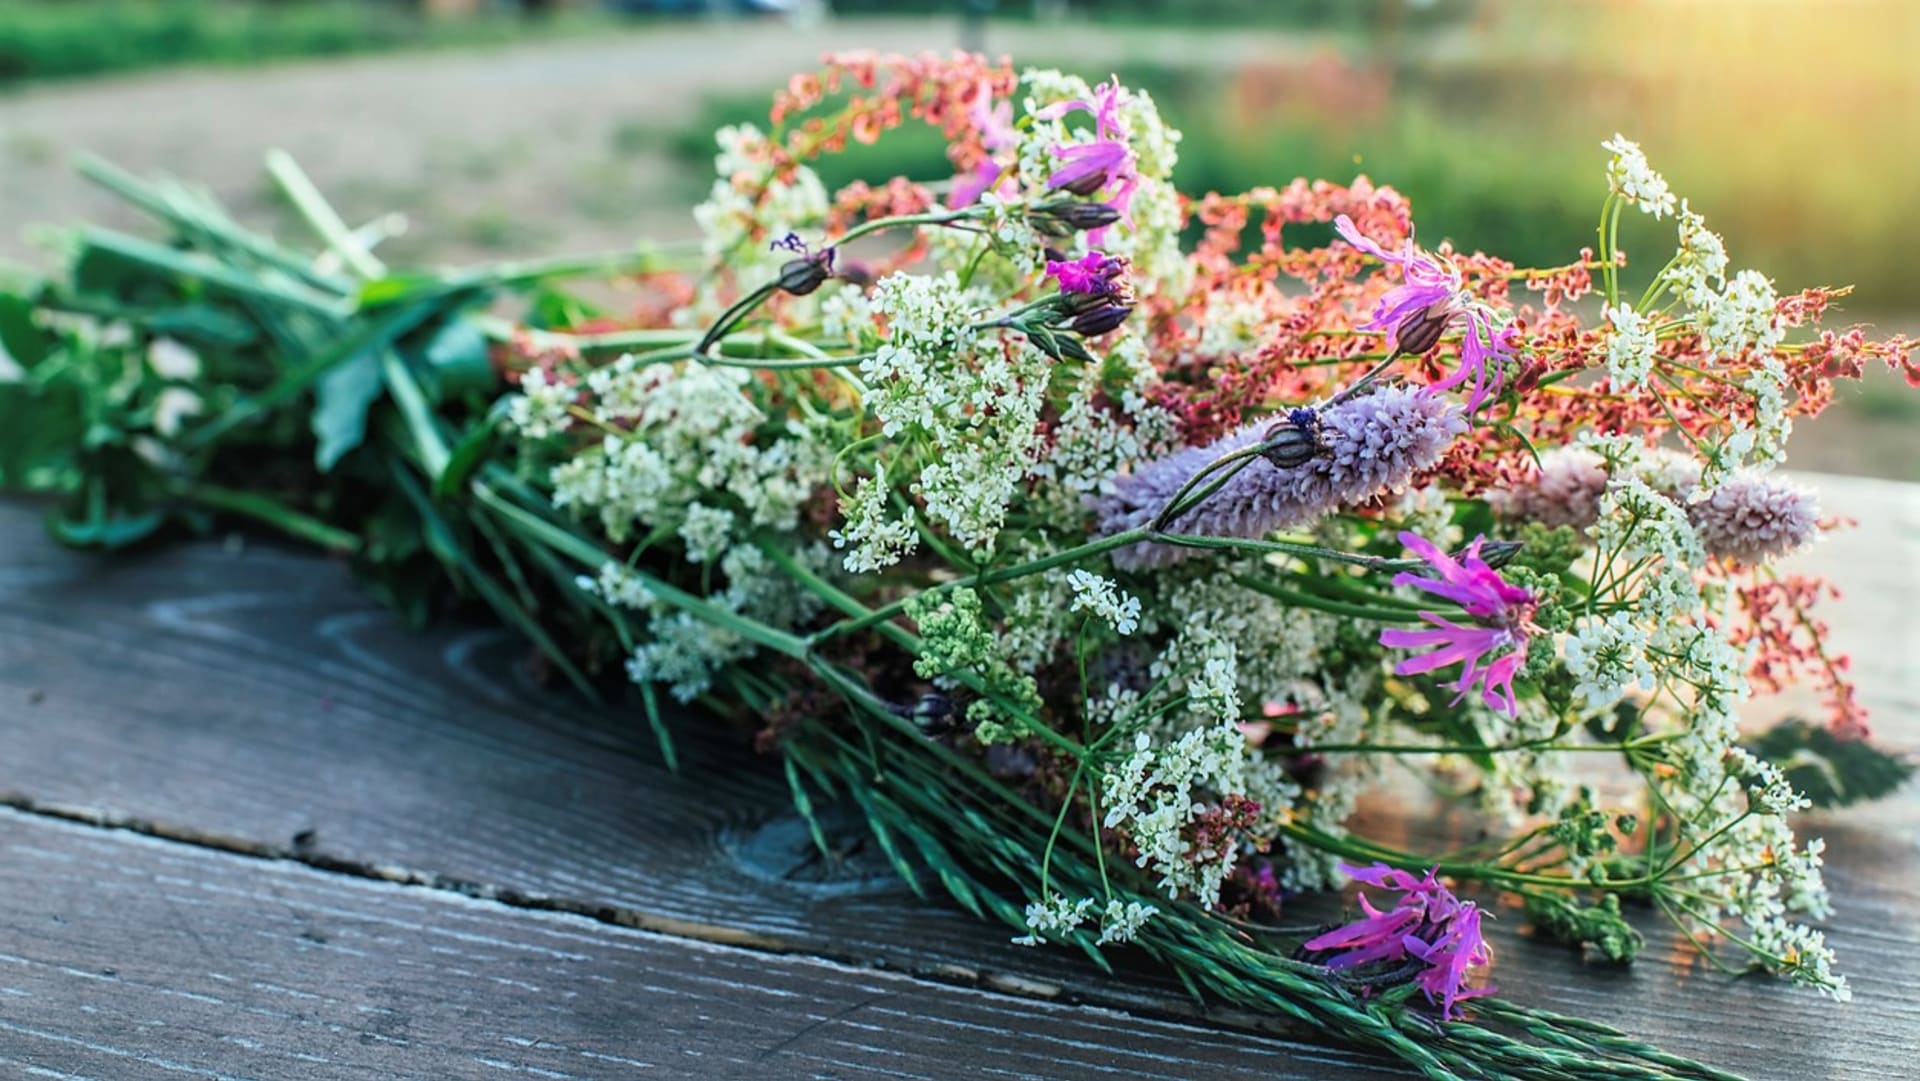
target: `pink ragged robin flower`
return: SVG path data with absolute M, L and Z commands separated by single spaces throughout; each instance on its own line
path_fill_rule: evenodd
M 1077 260 L 1047 260 L 1044 273 L 1056 280 L 1062 293 L 1105 297 L 1127 293 L 1131 303 L 1131 296 L 1126 277 L 1128 262 L 1125 258 L 1107 255 L 1094 249 Z
M 949 208 L 959 208 L 971 205 L 990 189 L 1004 197 L 1011 197 L 1014 187 L 1007 164 L 1001 160 L 1002 152 L 1013 149 L 1019 138 L 1012 124 L 1012 103 L 1005 98 L 995 103 L 990 83 L 982 79 L 978 87 L 977 96 L 969 112 L 969 119 L 978 133 L 985 152 L 972 168 L 955 177 L 948 199 Z
M 1479 684 L 1482 700 L 1490 707 L 1516 717 L 1517 707 L 1512 682 L 1526 658 L 1529 635 L 1538 632 L 1532 621 L 1539 600 L 1532 592 L 1510 584 L 1480 557 L 1486 538 L 1477 538 L 1457 560 L 1417 534 L 1402 532 L 1399 539 L 1411 551 L 1431 565 L 1440 577 L 1432 578 L 1404 572 L 1393 577 L 1394 586 L 1410 586 L 1461 606 L 1471 623 L 1455 623 L 1425 610 L 1418 614 L 1433 627 L 1425 630 L 1385 629 L 1378 640 L 1387 648 L 1431 648 L 1428 652 L 1403 660 L 1394 668 L 1397 675 L 1414 675 L 1461 663 L 1462 673 L 1455 687 L 1457 703 Z
M 1048 178 L 1047 187 L 1087 196 L 1106 190 L 1106 204 L 1124 215 L 1139 181 L 1134 151 L 1126 144 L 1124 131 L 1119 122 L 1119 109 L 1125 93 L 1115 78 L 1095 88 L 1091 100 L 1076 99 L 1056 103 L 1036 111 L 1036 119 L 1055 120 L 1078 108 L 1093 114 L 1096 126 L 1093 140 L 1089 142 L 1066 142 L 1053 147 L 1052 152 L 1063 164 Z
M 1353 246 L 1401 270 L 1403 282 L 1382 296 L 1365 328 L 1387 332 L 1389 350 L 1419 356 L 1435 349 L 1444 333 L 1457 323 L 1461 328 L 1459 368 L 1431 388 L 1440 392 L 1471 382 L 1467 403 L 1469 414 L 1502 388 L 1504 362 L 1510 361 L 1514 335 L 1511 325 L 1501 326 L 1494 311 L 1465 288 L 1459 269 L 1448 259 L 1416 246 L 1410 235 L 1399 253 L 1387 251 L 1361 233 L 1348 216 L 1341 214 L 1334 223 L 1340 236 Z
M 1441 1006 L 1443 1018 L 1452 1020 L 1458 1002 L 1492 993 L 1493 987 L 1467 989 L 1465 985 L 1473 970 L 1489 967 L 1493 955 L 1482 934 L 1480 911 L 1475 903 L 1461 901 L 1437 879 L 1437 867 L 1419 878 L 1381 863 L 1360 867 L 1342 863 L 1339 869 L 1356 882 L 1401 894 L 1392 910 L 1377 910 L 1363 892 L 1356 895 L 1365 917 L 1306 941 L 1302 948 L 1310 953 L 1331 954 L 1324 962 L 1329 969 L 1340 970 L 1372 964 L 1417 962 L 1424 966 L 1414 980 L 1430 1001 Z

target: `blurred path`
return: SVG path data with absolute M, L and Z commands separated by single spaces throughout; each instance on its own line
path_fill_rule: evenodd
M 0 259 L 45 266 L 49 259 L 22 239 L 25 226 L 86 220 L 131 223 L 113 201 L 73 178 L 69 162 L 84 149 L 138 172 L 165 171 L 206 185 L 244 220 L 273 222 L 281 212 L 260 171 L 263 151 L 278 145 L 292 152 L 352 222 L 402 209 L 414 222 L 400 254 L 442 260 L 539 255 L 616 246 L 639 234 L 689 231 L 687 183 L 667 144 L 709 92 L 768 90 L 830 50 L 864 48 L 886 51 L 950 50 L 961 41 L 957 20 L 835 21 L 807 27 L 772 21 L 699 22 L 644 28 L 598 40 L 555 41 L 480 51 L 397 54 L 237 69 L 174 70 L 0 95 Z M 1127 56 L 1151 55 L 1157 63 L 1216 63 L 1273 56 L 1302 46 L 1278 34 L 1019 25 L 992 30 L 987 48 L 1022 58 L 1083 61 L 1091 72 Z

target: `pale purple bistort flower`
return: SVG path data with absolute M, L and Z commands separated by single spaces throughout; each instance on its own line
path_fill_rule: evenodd
M 1220 537 L 1258 538 L 1276 530 L 1304 528 L 1336 508 L 1361 504 L 1407 484 L 1417 472 L 1436 465 L 1451 442 L 1466 429 L 1459 409 L 1444 399 L 1416 387 L 1388 386 L 1317 411 L 1318 453 L 1297 467 L 1283 469 L 1263 459 L 1246 464 L 1205 501 L 1170 524 L 1169 532 Z M 1190 479 L 1219 457 L 1263 442 L 1273 423 L 1263 420 L 1242 427 L 1205 446 L 1184 449 L 1115 479 L 1110 491 L 1091 501 L 1098 518 L 1095 534 L 1105 536 L 1150 524 Z M 1113 552 L 1115 566 L 1129 571 L 1170 565 L 1197 554 L 1198 549 L 1143 543 Z
M 1816 495 L 1782 480 L 1742 471 L 1687 507 L 1688 517 L 1708 554 L 1746 565 L 1757 565 L 1788 555 L 1812 542 L 1819 533 L 1819 509 Z
M 1496 513 L 1513 520 L 1536 522 L 1548 528 L 1569 527 L 1582 532 L 1598 520 L 1601 499 L 1607 489 L 1608 477 L 1605 461 L 1597 454 L 1583 448 L 1564 448 L 1541 454 L 1535 473 L 1510 487 L 1489 491 L 1488 498 Z
M 1471 622 L 1460 625 L 1425 610 L 1418 615 L 1433 627 L 1422 631 L 1392 628 L 1381 631 L 1379 643 L 1388 648 L 1431 648 L 1427 652 L 1400 662 L 1394 670 L 1397 675 L 1415 675 L 1461 663 L 1462 675 L 1454 685 L 1457 704 L 1478 684 L 1485 705 L 1516 717 L 1517 706 L 1512 683 L 1527 655 L 1529 637 L 1536 629 L 1531 622 L 1539 601 L 1530 591 L 1510 584 L 1479 556 L 1486 537 L 1476 538 L 1457 560 L 1415 533 L 1400 533 L 1402 543 L 1439 573 L 1437 579 L 1404 572 L 1393 577 L 1394 586 L 1414 588 L 1459 605 Z
M 1494 311 L 1465 288 L 1459 269 L 1448 259 L 1416 246 L 1410 234 L 1399 253 L 1390 252 L 1363 235 L 1345 214 L 1336 217 L 1336 231 L 1351 245 L 1401 270 L 1403 282 L 1382 296 L 1365 328 L 1387 332 L 1389 351 L 1421 356 L 1435 347 L 1448 328 L 1458 322 L 1462 331 L 1459 369 L 1429 388 L 1439 392 L 1471 382 L 1467 405 L 1469 413 L 1476 411 L 1488 397 L 1499 392 L 1504 378 L 1503 364 L 1512 359 L 1513 326 L 1501 326 Z
M 1329 969 L 1340 970 L 1371 964 L 1416 961 L 1426 966 L 1414 980 L 1430 1001 L 1441 1006 L 1443 1019 L 1454 1019 L 1456 1003 L 1492 993 L 1495 988 L 1464 989 L 1471 970 L 1491 965 L 1492 953 L 1481 932 L 1481 915 L 1475 902 L 1462 902 L 1436 878 L 1437 867 L 1420 878 L 1378 862 L 1365 868 L 1343 863 L 1338 868 L 1353 881 L 1402 894 L 1394 908 L 1383 912 L 1375 908 L 1363 892 L 1356 894 L 1365 918 L 1307 940 L 1302 947 L 1309 952 L 1333 954 L 1325 963 Z

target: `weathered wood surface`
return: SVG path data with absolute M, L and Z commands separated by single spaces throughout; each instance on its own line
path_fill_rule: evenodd
M 689 738 L 683 775 L 666 774 L 643 727 L 630 715 L 601 713 L 531 684 L 505 636 L 454 629 L 413 636 L 359 597 L 340 567 L 271 546 L 190 546 L 112 562 L 60 552 L 42 540 L 28 510 L 0 507 L 0 793 L 17 806 L 127 823 L 159 835 L 431 885 L 747 949 L 798 953 L 1031 994 L 1175 1014 L 1192 1008 L 1159 980 L 1104 978 L 1063 953 L 1012 948 L 1004 932 L 913 896 L 857 852 L 841 867 L 821 867 L 785 806 L 784 785 L 717 739 Z M 1517 913 L 1499 924 L 1499 984 L 1511 998 L 1609 1019 L 1658 1043 L 1760 1076 L 1879 1077 L 1920 1055 L 1920 954 L 1911 943 L 1909 908 L 1920 887 L 1920 799 L 1915 794 L 1823 822 L 1839 911 L 1831 938 L 1849 965 L 1860 1001 L 1841 1008 L 1760 980 L 1729 982 L 1699 967 L 1679 972 L 1661 962 L 1677 953 L 1659 932 L 1645 962 L 1626 972 L 1595 969 L 1520 936 Z M 1856 655 L 1865 695 L 1890 743 L 1912 749 L 1920 735 L 1912 611 L 1920 594 L 1920 492 L 1897 485 L 1821 478 L 1832 509 L 1864 520 L 1811 557 L 1850 591 L 1835 634 Z M 1067 1010 L 1047 1023 L 1072 1026 L 1081 1015 Z M 1080 1039 L 1105 1040 L 1097 1023 Z
M 1152 1078 L 1298 1079 L 1354 1067 L 1352 1055 L 1266 1038 L 1223 1033 L 935 984 L 899 975 L 628 930 L 569 915 L 533 912 L 431 889 L 409 888 L 0 809 L 0 1074 L 125 1079 L 195 1076 L 224 1081 L 296 1077 L 453 1078 L 924 1078 L 955 1075 L 1036 1079 L 1101 1075 Z

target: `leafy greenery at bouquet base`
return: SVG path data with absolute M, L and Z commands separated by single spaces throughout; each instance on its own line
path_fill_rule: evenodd
M 773 131 L 727 127 L 699 244 L 429 274 L 391 270 L 283 154 L 268 169 L 314 233 L 315 249 L 295 249 L 243 228 L 192 188 L 88 162 L 83 171 L 164 226 L 163 243 L 82 226 L 65 275 L 0 293 L 0 485 L 49 495 L 48 528 L 65 543 L 107 549 L 245 519 L 347 557 L 371 590 L 414 621 L 475 599 L 523 634 L 581 693 L 599 695 L 622 666 L 671 762 L 670 696 L 778 753 L 803 816 L 827 799 L 857 810 L 905 882 L 1109 967 L 1109 950 L 1134 950 L 1167 968 L 1199 999 L 1268 1011 L 1395 1055 L 1431 1077 L 1725 1078 L 1605 1026 L 1487 995 L 1477 910 L 1439 879 L 1519 899 L 1536 927 L 1624 963 L 1640 949 L 1627 906 L 1664 912 L 1718 965 L 1765 968 L 1837 996 L 1846 991 L 1813 920 L 1827 914 L 1818 844 L 1793 837 L 1788 812 L 1883 794 L 1908 770 L 1864 741 L 1865 719 L 1812 611 L 1820 589 L 1769 564 L 1817 529 L 1809 496 L 1759 471 L 1782 452 L 1786 428 L 1869 361 L 1910 366 L 1911 343 L 1842 335 L 1787 341 L 1823 313 L 1829 291 L 1776 296 L 1767 278 L 1731 271 L 1719 242 L 1624 140 L 1615 140 L 1597 230 L 1567 240 L 1569 263 L 1535 268 L 1415 246 L 1407 203 L 1389 188 L 1315 183 L 1182 200 L 1168 181 L 1178 142 L 1145 94 L 980 61 L 851 58 L 795 81 L 776 103 Z M 1510 833 L 1443 854 L 1401 851 L 1347 830 L 1352 803 L 1390 761 L 1473 798 Z M 942 129 L 954 178 L 823 184 L 809 163 L 890 134 L 912 117 Z M 1403 896 L 1390 910 L 1308 940 L 1270 921 L 1289 893 L 1339 884 L 1336 867 Z M 1823 692 L 1831 717 L 1736 744 L 1738 699 L 1800 679 Z M 1629 290 L 1616 250 L 1621 215 L 1679 221 L 1675 258 Z M 582 276 L 638 283 L 634 312 L 609 317 L 560 289 Z M 1591 755 L 1618 760 L 1634 789 L 1595 792 L 1568 765 Z M 1608 321 L 1588 328 L 1563 300 L 1602 294 Z

